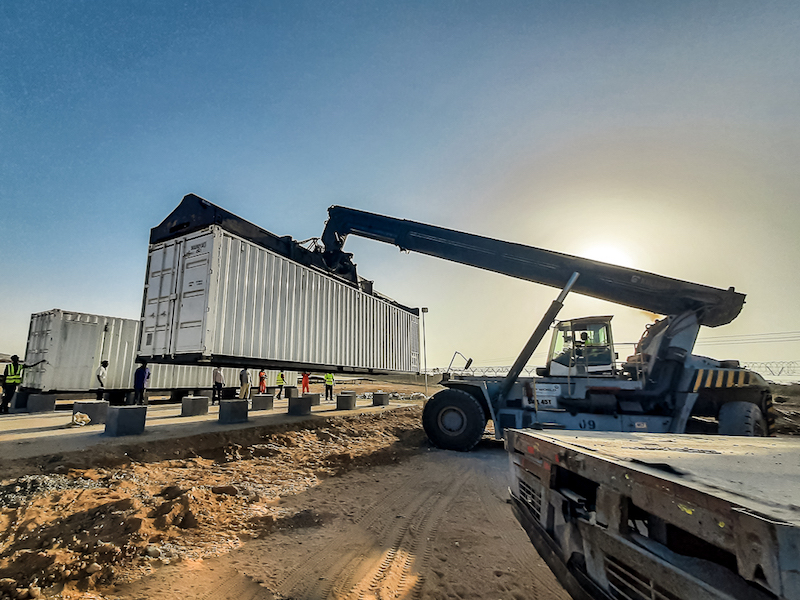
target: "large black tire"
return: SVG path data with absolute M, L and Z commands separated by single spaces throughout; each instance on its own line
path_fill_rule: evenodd
M 430 441 L 436 446 L 442 449 L 462 451 L 467 451 L 473 448 L 480 440 L 484 432 L 487 420 L 484 412 L 479 402 L 469 393 L 454 389 L 448 389 L 436 393 L 425 405 L 422 418 L 423 427 Z
M 718 433 L 722 435 L 743 436 L 768 436 L 767 424 L 759 407 L 755 404 L 744 401 L 736 401 L 723 404 L 718 415 Z

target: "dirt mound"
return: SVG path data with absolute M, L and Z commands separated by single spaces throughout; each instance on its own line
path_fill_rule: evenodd
M 773 397 L 773 402 L 777 413 L 776 424 L 776 430 L 779 435 L 788 435 L 795 436 L 800 435 L 800 384 L 771 384 L 771 389 Z
M 274 530 L 320 526 L 328 518 L 323 512 L 307 510 L 287 515 L 281 507 L 282 499 L 315 486 L 321 479 L 335 477 L 350 470 L 389 464 L 428 447 L 420 425 L 420 407 L 413 406 L 383 413 L 337 418 L 318 425 L 288 426 L 160 442 L 141 447 L 132 446 L 113 454 L 52 457 L 37 467 L 47 472 L 4 481 L 0 491 L 0 529 L 3 533 L 0 548 L 0 592 L 27 598 L 60 592 L 63 599 L 83 597 L 84 592 L 104 593 L 117 583 L 136 580 L 157 566 L 183 559 L 197 559 L 220 554 L 240 545 L 240 539 L 262 537 Z

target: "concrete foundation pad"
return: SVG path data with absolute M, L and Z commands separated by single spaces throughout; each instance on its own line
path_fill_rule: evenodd
M 75 401 L 73 404 L 73 414 L 80 413 L 86 414 L 90 419 L 90 424 L 102 424 L 106 423 L 109 406 L 109 401 Z
M 246 399 L 235 399 L 233 400 L 223 400 L 220 402 L 219 415 L 219 422 L 223 424 L 228 424 L 248 422 L 248 409 L 249 401 Z
M 56 396 L 52 394 L 29 394 L 27 401 L 27 412 L 30 413 L 53 412 L 55 409 Z
M 253 396 L 251 410 L 255 411 L 260 410 L 272 410 L 274 405 L 274 396 L 271 394 L 258 394 Z
M 147 410 L 147 406 L 109 406 L 107 414 L 106 421 L 105 434 L 111 436 L 137 435 L 144 433 Z
M 285 398 L 297 398 L 300 396 L 298 388 L 295 386 L 285 386 L 283 390 Z
M 182 406 L 181 413 L 181 417 L 203 415 L 208 414 L 209 408 L 209 397 L 201 396 L 187 396 L 181 399 Z
M 374 392 L 373 395 L 373 406 L 389 406 L 389 394 L 384 392 Z
M 305 416 L 311 414 L 311 398 L 305 396 L 303 397 L 290 397 L 288 401 L 288 414 L 294 416 Z
M 11 412 L 27 412 L 27 401 L 30 394 L 27 392 L 21 392 L 17 391 L 13 395 L 9 404 Z
M 337 410 L 353 410 L 356 406 L 356 396 L 353 394 L 339 394 L 337 397 Z
M 303 395 L 303 397 L 307 397 L 311 399 L 311 405 L 314 406 L 319 406 L 321 401 L 320 400 L 320 394 L 318 393 L 307 393 Z

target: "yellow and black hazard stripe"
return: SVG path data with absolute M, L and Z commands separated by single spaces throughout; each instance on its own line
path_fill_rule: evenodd
M 777 417 L 777 412 L 773 404 L 771 396 L 768 396 L 766 400 L 766 411 L 765 418 L 767 426 L 767 436 L 773 437 L 777 435 L 776 421 Z
M 700 369 L 696 371 L 690 387 L 694 393 L 703 388 L 728 388 L 749 386 L 758 382 L 758 376 L 753 372 L 741 369 Z

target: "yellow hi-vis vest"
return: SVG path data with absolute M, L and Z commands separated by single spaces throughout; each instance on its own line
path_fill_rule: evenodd
M 324 375 L 325 385 L 332 386 L 334 383 L 334 378 L 332 374 L 328 373 Z
M 284 385 L 285 383 L 283 376 L 282 377 L 281 373 L 278 373 L 277 378 L 277 385 Z
M 22 380 L 22 373 L 24 366 L 21 364 L 17 365 L 16 370 L 13 363 L 6 365 L 5 376 L 5 384 L 21 384 Z

